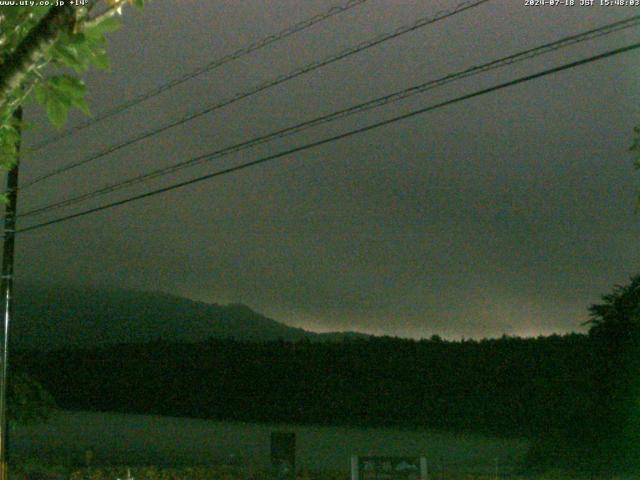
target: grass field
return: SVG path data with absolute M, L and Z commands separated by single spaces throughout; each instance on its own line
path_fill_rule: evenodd
M 494 474 L 497 458 L 500 475 L 511 473 L 527 451 L 527 442 L 515 439 L 500 439 L 477 435 L 459 435 L 441 432 L 371 428 L 347 428 L 238 423 L 152 416 L 78 412 L 59 412 L 45 424 L 17 428 L 10 438 L 11 455 L 82 462 L 86 449 L 94 450 L 94 464 L 153 465 L 183 465 L 216 464 L 234 461 L 258 470 L 268 469 L 270 432 L 275 431 L 291 431 L 296 433 L 297 466 L 315 471 L 348 472 L 351 455 L 426 455 L 434 476 L 441 472 L 468 472 Z

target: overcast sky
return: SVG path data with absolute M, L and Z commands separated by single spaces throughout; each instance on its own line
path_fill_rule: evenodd
M 639 123 L 638 50 L 483 96 L 230 175 L 19 236 L 16 271 L 19 282 L 67 283 L 164 291 L 207 302 L 241 302 L 282 322 L 318 331 L 349 330 L 424 338 L 436 333 L 449 338 L 544 334 L 582 330 L 588 306 L 639 270 L 639 219 L 634 209 L 639 184 L 628 149 L 634 124 Z M 640 13 L 638 7 L 526 7 L 523 0 L 496 0 L 305 75 L 23 191 L 19 200 L 20 212 L 176 162 L 518 51 Z M 283 0 L 253 1 L 153 0 L 143 14 L 127 10 L 123 29 L 110 36 L 111 71 L 88 74 L 91 109 L 97 113 L 328 8 L 341 0 Z M 364 4 L 215 71 L 200 76 L 130 110 L 24 157 L 21 182 L 90 154 L 357 43 L 458 3 L 453 1 L 370 0 Z M 416 97 L 249 150 L 50 215 L 22 221 L 23 226 L 257 158 L 530 73 L 638 41 L 639 29 L 632 29 L 449 85 Z M 25 135 L 25 148 L 54 133 L 37 107 L 29 107 L 25 117 L 34 125 Z M 71 116 L 71 124 L 84 120 L 80 114 Z

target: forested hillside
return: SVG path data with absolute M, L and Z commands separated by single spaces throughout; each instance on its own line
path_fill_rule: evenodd
M 591 306 L 590 334 L 572 334 L 533 338 L 503 337 L 499 339 L 446 341 L 436 336 L 420 341 L 386 337 L 335 337 L 341 341 L 317 342 L 314 335 L 295 341 L 248 341 L 210 337 L 197 343 L 160 340 L 85 348 L 69 347 L 52 351 L 24 350 L 13 353 L 13 368 L 26 370 L 52 394 L 61 408 L 261 422 L 284 422 L 372 426 L 399 426 L 529 437 L 534 442 L 530 458 L 539 463 L 602 467 L 638 465 L 640 438 L 640 323 L 636 317 L 640 300 L 640 275 L 628 286 L 615 288 L 614 293 L 603 296 L 603 303 Z
M 116 343 L 133 343 L 160 340 L 175 342 L 194 342 L 211 337 L 220 338 L 233 338 L 249 341 L 263 341 L 278 340 L 295 341 L 308 338 L 313 341 L 331 341 L 345 337 L 367 337 L 353 332 L 338 333 L 317 333 L 290 326 L 267 317 L 242 304 L 224 305 L 200 302 L 165 293 L 115 289 L 100 289 L 72 286 L 45 287 L 38 285 L 18 285 L 15 310 L 16 318 L 12 325 L 12 341 L 16 348 L 51 349 L 67 347 L 88 348 Z
M 533 339 L 504 338 L 495 340 L 450 342 L 437 339 L 418 341 L 384 338 L 333 343 L 287 342 L 252 343 L 212 339 L 199 343 L 152 342 L 83 350 L 66 349 L 48 353 L 21 353 L 15 361 L 26 367 L 53 395 L 63 408 L 256 421 L 278 421 L 312 423 L 421 426 L 512 435 L 531 435 L 546 431 L 578 426 L 593 425 L 610 372 L 596 341 L 589 336 L 573 334 Z

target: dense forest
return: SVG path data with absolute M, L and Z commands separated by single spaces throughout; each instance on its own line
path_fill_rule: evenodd
M 603 366 L 589 337 L 580 335 L 533 339 L 507 338 L 477 342 L 414 341 L 386 338 L 328 344 L 275 342 L 255 343 L 213 339 L 196 344 L 156 342 L 120 345 L 92 350 L 61 350 L 45 354 L 30 353 L 19 360 L 45 387 L 63 408 L 113 411 L 256 421 L 282 421 L 378 425 L 400 424 L 494 432 L 521 435 L 576 421 L 575 415 L 584 410 L 585 394 L 600 381 Z
M 386 337 L 346 338 L 339 342 L 319 343 L 308 340 L 256 342 L 214 338 L 199 342 L 154 341 L 87 348 L 69 347 L 53 351 L 24 351 L 14 353 L 14 362 L 49 390 L 61 408 L 263 422 L 285 422 L 369 426 L 402 426 L 529 437 L 532 441 L 530 463 L 590 468 L 640 467 L 640 275 L 630 284 L 604 296 L 601 304 L 592 306 L 589 334 L 573 334 L 531 338 L 506 337 L 483 340 L 445 341 L 436 336 L 420 341 Z
M 504 337 L 496 340 L 449 342 L 436 338 L 420 341 L 380 338 L 324 344 L 305 341 L 256 343 L 214 339 L 198 343 L 153 342 L 87 350 L 67 349 L 48 353 L 22 352 L 16 360 L 46 387 L 61 408 L 252 421 L 419 427 L 541 438 L 559 434 L 564 445 L 569 438 L 586 439 L 612 435 L 611 425 L 621 406 L 611 402 L 621 391 L 620 378 L 611 375 L 619 366 L 610 362 L 609 354 L 595 336 L 573 334 L 529 339 Z

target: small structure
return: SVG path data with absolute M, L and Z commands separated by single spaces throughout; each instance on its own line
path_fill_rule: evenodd
M 351 480 L 428 480 L 428 467 L 426 457 L 375 456 L 352 456 L 351 463 Z
M 273 473 L 273 477 L 278 480 L 295 480 L 295 433 L 291 432 L 271 432 L 271 461 Z

